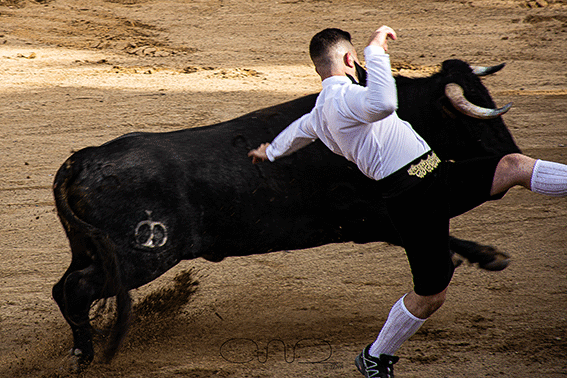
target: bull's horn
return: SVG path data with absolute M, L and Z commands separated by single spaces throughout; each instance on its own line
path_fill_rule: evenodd
M 462 113 L 471 117 L 479 119 L 491 119 L 499 117 L 508 111 L 511 107 L 513 103 L 509 103 L 503 107 L 498 109 L 494 109 L 484 108 L 473 104 L 465 99 L 462 87 L 454 83 L 450 83 L 445 86 L 445 94 L 453 106 Z
M 501 64 L 494 66 L 487 67 L 479 66 L 471 66 L 471 70 L 472 69 L 474 74 L 478 76 L 486 76 L 490 75 L 499 71 L 506 65 L 505 63 L 501 63 Z

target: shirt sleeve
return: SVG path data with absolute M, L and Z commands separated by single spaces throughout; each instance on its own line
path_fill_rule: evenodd
M 281 157 L 286 156 L 308 145 L 316 140 L 317 136 L 313 129 L 311 120 L 313 116 L 312 112 L 304 115 L 300 118 L 293 122 L 276 137 L 268 147 L 266 151 L 269 160 L 272 162 Z
M 345 100 L 345 104 L 348 110 L 345 114 L 350 114 L 360 122 L 371 123 L 378 121 L 387 117 L 397 110 L 397 91 L 395 81 L 392 75 L 390 61 L 389 57 L 381 47 L 375 46 L 367 46 L 364 51 L 366 60 L 367 78 L 367 87 L 363 90 L 357 90 L 354 94 L 344 96 Z

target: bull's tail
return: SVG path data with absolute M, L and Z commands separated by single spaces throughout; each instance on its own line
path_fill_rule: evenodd
M 127 333 L 130 324 L 131 312 L 131 298 L 127 289 L 122 282 L 119 263 L 117 257 L 117 247 L 107 233 L 79 218 L 70 206 L 68 197 L 69 193 L 69 183 L 78 172 L 80 165 L 73 161 L 73 157 L 67 160 L 59 170 L 56 175 L 53 186 L 56 208 L 60 219 L 70 240 L 76 235 L 88 235 L 94 247 L 92 259 L 98 259 L 105 276 L 105 284 L 103 291 L 116 295 L 116 318 L 111 330 L 111 334 L 104 354 L 107 361 L 112 359 L 120 347 Z

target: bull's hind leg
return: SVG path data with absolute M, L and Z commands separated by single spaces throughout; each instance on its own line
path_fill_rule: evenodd
M 94 352 L 92 340 L 92 330 L 89 317 L 89 311 L 94 300 L 100 298 L 103 290 L 104 284 L 100 274 L 96 274 L 98 270 L 93 263 L 82 269 L 77 269 L 77 263 L 72 263 L 68 270 L 57 284 L 53 288 L 53 296 L 66 320 L 72 329 L 74 342 L 73 348 L 71 352 L 71 369 L 77 371 L 88 365 L 94 359 Z

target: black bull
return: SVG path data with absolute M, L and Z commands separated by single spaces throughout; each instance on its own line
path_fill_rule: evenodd
M 89 318 L 89 308 L 96 299 L 117 296 L 117 319 L 106 356 L 112 357 L 126 333 L 131 305 L 128 290 L 152 281 L 182 260 L 200 257 L 217 262 L 228 256 L 237 256 L 313 247 L 335 242 L 353 241 L 359 243 L 382 241 L 400 244 L 387 216 L 375 183 L 361 174 L 355 166 L 317 142 L 275 163 L 252 164 L 246 153 L 263 142 L 270 141 L 291 122 L 312 109 L 317 95 L 310 95 L 215 125 L 166 133 L 137 133 L 124 136 L 98 147 L 85 148 L 71 156 L 58 171 L 54 183 L 56 206 L 72 250 L 72 264 L 53 289 L 53 296 L 73 331 L 74 341 L 73 353 L 81 366 L 88 364 L 94 356 Z M 501 118 L 482 120 L 460 114 L 448 99 L 444 90 L 446 83 L 456 83 L 463 87 L 468 100 L 481 107 L 496 108 L 490 95 L 468 64 L 458 61 L 446 61 L 441 72 L 426 78 L 413 79 L 397 76 L 400 117 L 410 122 L 442 159 L 458 160 L 519 151 Z M 482 260 L 485 246 L 452 238 L 451 249 L 473 261 Z

